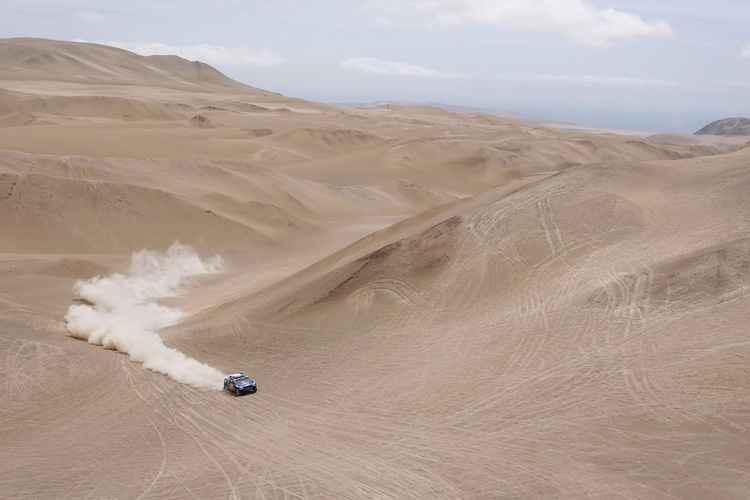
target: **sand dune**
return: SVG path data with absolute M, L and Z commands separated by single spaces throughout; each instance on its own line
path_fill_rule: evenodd
M 305 128 L 305 129 L 284 132 L 277 134 L 273 137 L 270 137 L 265 141 L 272 144 L 282 144 L 308 151 L 319 149 L 326 151 L 337 151 L 349 149 L 363 144 L 378 143 L 384 142 L 382 138 L 378 136 L 364 133 L 358 130 L 351 129 L 347 130 Z
M 408 215 L 447 202 L 451 196 L 413 184 L 386 186 L 382 190 L 359 186 L 339 187 L 294 178 L 243 162 L 181 161 L 42 156 L 6 152 L 0 154 L 0 189 L 4 194 L 2 202 L 3 251 L 40 253 L 53 251 L 93 253 L 126 253 L 140 247 L 165 248 L 176 239 L 201 250 L 239 248 L 273 244 L 295 234 L 321 231 L 321 223 L 339 218 L 372 215 Z
M 355 304 L 359 314 L 361 305 L 357 295 L 371 294 L 370 283 L 386 283 L 398 274 L 398 287 L 403 287 L 438 311 L 458 309 L 518 293 L 523 283 L 541 273 L 545 279 L 552 279 L 553 270 L 563 265 L 569 269 L 578 261 L 591 262 L 594 254 L 607 253 L 608 247 L 617 247 L 620 252 L 625 243 L 639 245 L 645 237 L 654 245 L 663 231 L 650 220 L 648 203 L 633 196 L 632 186 L 648 185 L 652 178 L 645 167 L 619 163 L 610 163 L 572 169 L 545 178 L 510 194 L 505 186 L 481 194 L 482 205 L 463 202 L 444 207 L 442 221 L 424 230 L 416 217 L 409 223 L 420 230 L 400 240 L 389 242 L 365 255 L 358 251 L 361 242 L 339 252 L 340 266 L 331 269 L 322 262 L 317 265 L 323 267 L 311 282 L 295 284 L 291 292 L 262 305 L 267 316 L 269 306 L 275 313 L 286 315 L 328 303 Z M 681 262 L 694 252 L 699 254 L 706 250 L 700 246 L 694 249 L 684 247 L 672 257 Z M 734 172 L 742 174 L 741 184 L 750 179 L 740 167 Z M 380 290 L 386 299 L 391 293 L 400 294 L 387 288 Z M 682 164 L 676 169 L 669 168 L 674 173 L 686 168 Z M 655 263 L 658 269 L 669 264 L 661 262 Z M 429 223 L 437 222 L 433 214 Z M 683 286 L 671 290 L 676 294 Z M 660 191 L 661 203 L 665 194 Z
M 746 498 L 750 489 L 748 454 L 750 275 L 750 147 L 740 146 L 723 153 L 725 142 L 663 144 L 631 136 L 564 131 L 482 114 L 464 115 L 429 107 L 349 109 L 294 99 L 233 82 L 212 68 L 171 56 L 144 57 L 100 45 L 28 39 L 0 40 L 0 350 L 0 495 L 12 498 L 112 497 L 207 498 Z M 215 389 L 222 374 L 239 370 L 258 380 L 259 393 L 240 399 Z
M 2 74 L 5 80 L 48 80 L 89 84 L 93 82 L 102 82 L 112 85 L 124 85 L 143 84 L 184 88 L 214 85 L 225 87 L 246 87 L 228 78 L 213 68 L 201 62 L 191 62 L 176 56 L 158 56 L 142 57 L 121 49 L 102 45 L 20 38 L 3 40 L 0 46 L 0 58 L 3 62 Z
M 648 141 L 610 135 L 597 137 L 563 132 L 489 115 L 452 113 L 438 108 L 386 106 L 369 109 L 347 109 L 289 98 L 233 82 L 216 71 L 170 56 L 141 57 L 112 47 L 41 40 L 15 39 L 1 42 L 4 59 L 0 70 L 5 90 L 0 105 L 0 123 L 5 123 L 0 148 L 40 154 L 110 157 L 151 157 L 249 161 L 295 176 L 342 186 L 364 184 L 373 187 L 402 180 L 465 196 L 530 173 L 560 169 L 568 166 L 614 159 L 653 159 L 701 156 L 717 151 L 704 147 L 657 145 Z M 57 124 L 41 130 L 24 125 Z M 38 58 L 29 70 L 27 58 Z M 351 168 L 364 163 L 368 168 Z M 88 141 L 76 140 L 85 135 Z
M 4 114 L 21 113 L 42 113 L 50 115 L 67 115 L 72 114 L 78 117 L 101 117 L 161 120 L 177 119 L 181 116 L 174 113 L 170 113 L 155 106 L 150 106 L 136 100 L 101 96 L 67 96 L 65 97 L 35 98 L 19 99 L 6 98 L 0 106 L 0 113 Z
M 57 123 L 50 117 L 41 117 L 39 115 L 23 111 L 25 112 L 8 113 L 0 119 L 0 127 L 17 127 L 22 126 L 45 125 L 53 125 Z
M 135 246 L 163 248 L 176 239 L 190 242 L 200 248 L 269 243 L 260 233 L 183 201 L 163 191 L 100 181 L 52 178 L 47 176 L 31 174 L 22 178 L 5 176 L 3 184 L 9 187 L 10 195 L 4 202 L 3 233 L 7 236 L 3 240 L 3 251 L 41 253 L 57 252 L 68 253 L 114 253 L 125 251 Z M 164 232 L 164 227 L 170 227 L 169 232 Z

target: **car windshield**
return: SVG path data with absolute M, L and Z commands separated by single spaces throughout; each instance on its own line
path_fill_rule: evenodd
M 235 378 L 235 383 L 240 383 L 251 382 L 253 381 L 246 376 L 244 376 L 236 379 Z

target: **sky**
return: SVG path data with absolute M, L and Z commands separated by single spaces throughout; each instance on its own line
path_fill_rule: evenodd
M 145 55 L 171 53 L 210 64 L 229 76 L 250 85 L 294 97 L 329 103 L 363 103 L 386 100 L 433 102 L 496 109 L 566 120 L 585 126 L 691 133 L 715 119 L 750 115 L 750 3 L 746 0 L 475 0 L 127 0 L 1 0 L 0 36 L 86 41 L 113 45 Z

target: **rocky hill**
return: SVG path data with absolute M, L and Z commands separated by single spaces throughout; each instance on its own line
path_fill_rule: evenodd
M 740 136 L 750 136 L 750 119 L 739 117 L 728 118 L 715 121 L 698 130 L 695 134 L 702 135 Z

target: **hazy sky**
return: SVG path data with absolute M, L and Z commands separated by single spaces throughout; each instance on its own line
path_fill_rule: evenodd
M 210 63 L 229 76 L 250 85 L 297 97 L 326 102 L 368 102 L 382 100 L 436 101 L 450 104 L 494 108 L 569 120 L 583 125 L 691 132 L 713 120 L 733 116 L 750 116 L 750 1 L 744 0 L 441 0 L 213 0 L 150 1 L 65 0 L 1 0 L 0 37 L 36 37 L 109 43 L 143 54 L 172 53 Z

